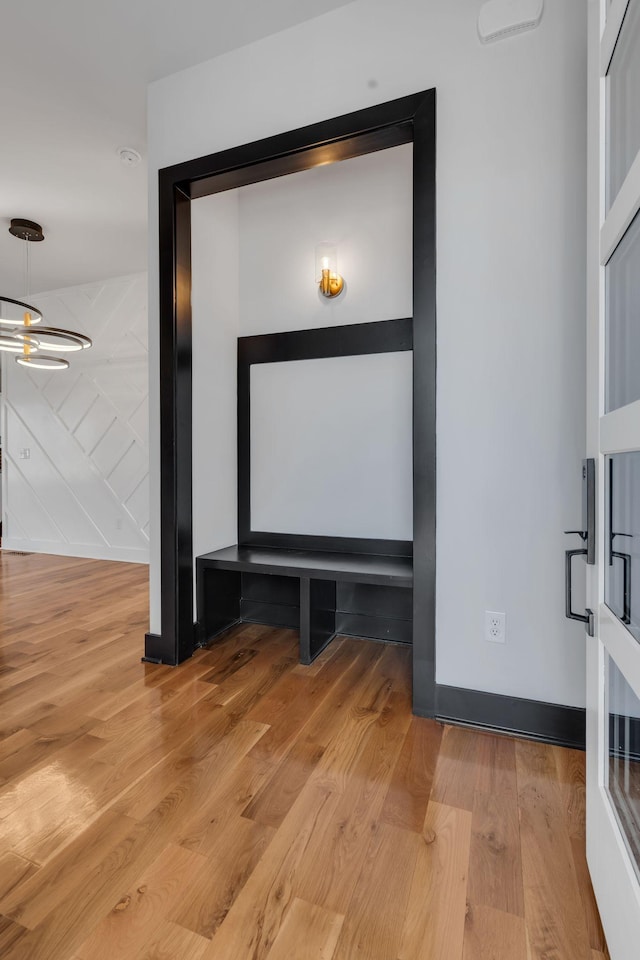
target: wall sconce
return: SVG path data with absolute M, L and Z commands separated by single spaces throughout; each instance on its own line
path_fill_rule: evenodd
M 333 298 L 342 292 L 344 285 L 343 278 L 337 273 L 337 248 L 335 244 L 328 242 L 322 242 L 316 246 L 316 282 L 319 286 L 320 292 L 325 298 Z

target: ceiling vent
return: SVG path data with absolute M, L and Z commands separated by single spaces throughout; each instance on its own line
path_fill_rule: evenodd
M 535 29 L 539 24 L 543 15 L 544 0 L 488 0 L 481 8 L 478 19 L 478 32 L 482 43 L 488 43 L 511 37 L 528 30 Z

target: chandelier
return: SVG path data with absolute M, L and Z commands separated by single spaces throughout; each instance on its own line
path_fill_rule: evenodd
M 28 303 L 0 295 L 0 351 L 13 353 L 18 364 L 35 369 L 48 370 L 62 370 L 69 367 L 68 360 L 55 354 L 79 351 L 92 347 L 92 340 L 84 334 L 64 329 L 42 325 L 43 315 L 39 310 Z M 44 241 L 44 234 L 40 224 L 24 219 L 12 219 L 9 232 L 19 239 L 25 241 L 25 296 L 29 297 L 30 263 L 30 243 Z

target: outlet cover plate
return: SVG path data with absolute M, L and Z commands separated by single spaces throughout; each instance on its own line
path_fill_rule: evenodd
M 505 644 L 506 639 L 506 614 L 503 612 L 489 611 L 485 611 L 485 638 L 488 642 Z

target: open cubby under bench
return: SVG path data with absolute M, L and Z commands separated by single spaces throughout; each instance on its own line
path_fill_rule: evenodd
M 200 556 L 196 562 L 200 642 L 205 643 L 235 624 L 246 621 L 300 629 L 300 662 L 310 664 L 335 636 L 339 634 L 410 643 L 412 631 L 412 605 L 413 565 L 410 557 L 338 553 L 310 550 L 235 545 Z

